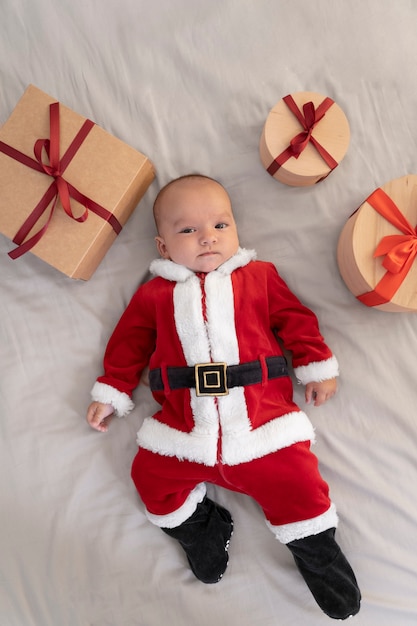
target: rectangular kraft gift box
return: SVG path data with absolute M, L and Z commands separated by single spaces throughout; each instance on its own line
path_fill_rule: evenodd
M 64 179 L 85 196 L 111 213 L 120 225 L 124 225 L 155 177 L 153 165 L 147 157 L 94 124 L 71 159 L 63 174 Z M 58 197 L 51 220 L 43 236 L 29 251 L 71 278 L 87 280 L 93 273 L 116 238 L 117 234 L 109 221 L 89 209 L 86 221 L 77 222 L 66 214 Z M 0 232 L 12 240 L 53 182 L 53 178 L 45 173 L 37 171 L 0 151 Z M 50 105 L 56 100 L 31 84 L 24 93 L 9 118 L 0 129 L 0 141 L 35 160 L 34 147 L 38 139 L 45 140 L 50 138 Z M 61 104 L 59 108 L 59 156 L 62 157 L 87 119 Z M 47 221 L 52 201 L 27 235 L 26 240 L 41 229 Z M 85 206 L 71 197 L 70 204 L 74 216 L 79 217 L 85 212 Z M 43 149 L 42 162 L 49 166 L 49 161 Z

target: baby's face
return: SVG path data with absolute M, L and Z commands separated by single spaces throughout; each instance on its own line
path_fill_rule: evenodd
M 159 235 L 156 239 L 158 250 L 162 257 L 183 265 L 196 272 L 209 272 L 215 270 L 237 252 L 239 245 L 237 230 L 233 215 L 229 196 L 222 186 L 214 181 L 198 178 L 178 181 L 169 188 L 161 200 L 158 219 Z

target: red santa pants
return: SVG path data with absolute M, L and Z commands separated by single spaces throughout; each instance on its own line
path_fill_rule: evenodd
M 324 513 L 330 508 L 329 489 L 319 472 L 317 458 L 310 450 L 310 442 L 301 442 L 249 462 L 231 466 L 220 464 L 210 467 L 174 457 L 163 456 L 140 448 L 133 462 L 132 469 L 132 478 L 139 494 L 149 513 L 156 515 L 168 515 L 181 507 L 198 484 L 208 482 L 231 490 L 249 495 L 258 502 L 271 525 L 278 526 L 311 519 Z

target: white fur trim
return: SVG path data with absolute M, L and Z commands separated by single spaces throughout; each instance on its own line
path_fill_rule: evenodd
M 245 395 L 244 387 L 237 387 L 229 390 L 229 394 L 225 396 L 218 396 L 217 402 L 220 418 L 222 437 L 222 460 L 228 464 L 233 457 L 232 451 L 236 444 L 236 438 L 238 438 L 240 443 L 238 444 L 239 448 L 244 439 L 248 436 L 251 436 L 252 426 L 248 413 Z M 224 461 L 226 457 L 229 461 Z
M 338 518 L 335 505 L 332 503 L 326 512 L 314 518 L 310 519 L 278 526 L 273 526 L 267 519 L 266 522 L 267 525 L 281 543 L 287 544 L 288 543 L 295 540 L 318 534 L 330 528 L 337 527 L 338 523 Z
M 206 275 L 205 284 L 207 319 L 207 330 L 212 361 L 225 362 L 229 365 L 238 364 L 240 361 L 239 348 L 235 324 L 235 317 L 234 298 L 232 280 L 229 273 L 225 274 L 217 272 L 212 272 Z
M 193 431 L 189 433 L 181 432 L 166 425 L 151 417 L 146 418 L 137 435 L 137 443 L 141 447 L 164 456 L 170 456 L 214 467 L 217 462 L 218 427 L 215 402 L 213 398 L 197 398 L 193 392 L 194 400 L 201 403 L 197 410 L 199 418 Z M 300 411 L 279 417 L 254 430 L 247 429 L 245 419 L 240 425 L 235 421 L 236 429 L 232 429 L 234 422 L 229 423 L 226 418 L 222 422 L 222 462 L 226 465 L 236 465 L 256 459 L 301 441 L 315 441 L 314 429 L 306 414 Z M 223 403 L 229 396 L 216 398 Z M 243 391 L 243 388 L 237 388 L 230 391 Z
M 153 274 L 174 282 L 183 282 L 195 274 L 193 271 L 168 259 L 161 259 L 156 259 L 150 264 L 149 271 Z
M 186 460 L 214 467 L 217 461 L 218 426 L 215 424 L 216 432 L 209 432 L 205 434 L 195 430 L 191 433 L 186 433 L 172 428 L 160 422 L 152 417 L 147 417 L 137 434 L 137 443 L 141 447 L 161 455 L 166 456 L 176 457 L 181 460 Z M 204 398 L 208 400 L 212 398 Z
M 184 282 L 194 275 L 193 271 L 186 267 L 178 264 L 168 259 L 159 258 L 151 262 L 149 270 L 154 275 L 160 276 L 168 280 L 178 282 Z M 239 247 L 235 255 L 229 259 L 215 270 L 224 275 L 230 275 L 233 271 L 239 267 L 243 267 L 256 258 L 256 252 L 253 250 L 249 250 Z
M 244 432 L 223 431 L 222 448 L 222 462 L 226 465 L 236 465 L 256 459 L 290 446 L 298 442 L 305 441 L 315 442 L 315 435 L 313 426 L 305 413 L 300 411 L 290 413 L 277 418 L 256 429 Z
M 339 369 L 338 362 L 335 356 L 333 356 L 328 359 L 321 361 L 312 362 L 305 366 L 294 367 L 294 372 L 297 379 L 304 385 L 305 385 L 311 382 L 321 382 L 335 377 L 339 375 Z
M 161 528 L 174 528 L 180 525 L 192 516 L 195 511 L 197 506 L 204 498 L 206 494 L 206 487 L 205 483 L 200 483 L 191 491 L 184 504 L 178 510 L 166 515 L 155 515 L 146 510 L 146 515 L 150 522 Z
M 176 329 L 183 349 L 184 355 L 188 365 L 192 366 L 196 363 L 206 363 L 210 361 L 210 345 L 204 320 L 201 302 L 202 296 L 199 278 L 193 274 L 185 283 L 178 282 L 175 286 L 173 295 L 174 307 L 174 314 Z
M 254 250 L 242 248 L 239 247 L 237 253 L 217 268 L 217 272 L 218 272 L 224 275 L 230 275 L 236 268 L 242 267 L 246 265 L 251 261 L 256 259 L 256 251 Z
M 124 393 L 109 385 L 100 382 L 96 382 L 91 391 L 91 396 L 93 401 L 100 402 L 104 404 L 111 404 L 119 417 L 125 417 L 135 406 L 128 394 Z

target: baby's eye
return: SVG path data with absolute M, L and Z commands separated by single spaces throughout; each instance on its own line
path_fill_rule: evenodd
M 195 230 L 194 228 L 185 228 L 180 231 L 180 232 L 186 234 L 192 233 L 196 231 Z
M 216 229 L 223 229 L 227 228 L 227 224 L 225 223 L 220 223 L 215 226 Z

